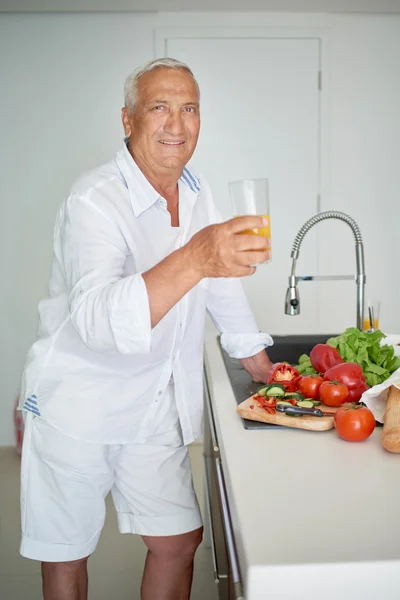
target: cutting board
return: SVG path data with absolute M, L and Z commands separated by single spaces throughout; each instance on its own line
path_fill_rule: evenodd
M 324 417 L 315 417 L 305 416 L 297 417 L 287 416 L 286 414 L 277 412 L 272 415 L 262 408 L 258 406 L 258 402 L 252 396 L 237 406 L 236 410 L 238 415 L 245 419 L 294 428 L 316 431 L 325 431 L 333 428 L 334 424 L 333 416 L 337 409 L 336 407 L 329 407 L 322 404 L 317 407 L 326 412 L 332 413 L 332 416 Z M 255 407 L 253 409 L 249 408 L 251 404 Z

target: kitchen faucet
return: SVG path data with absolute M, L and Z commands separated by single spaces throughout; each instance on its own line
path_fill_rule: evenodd
M 291 250 L 292 264 L 291 274 L 289 277 L 289 286 L 286 293 L 285 308 L 285 314 L 292 315 L 296 315 L 300 314 L 300 301 L 297 283 L 301 281 L 348 280 L 355 280 L 357 285 L 357 308 L 356 327 L 362 331 L 363 327 L 365 283 L 366 279 L 364 261 L 364 252 L 362 238 L 360 230 L 357 224 L 351 217 L 344 213 L 337 211 L 327 211 L 316 214 L 312 217 L 301 227 L 296 236 Z M 349 225 L 352 230 L 355 239 L 356 251 L 356 275 L 310 276 L 296 276 L 295 274 L 297 261 L 301 244 L 307 232 L 315 225 L 327 219 L 338 219 L 343 221 Z

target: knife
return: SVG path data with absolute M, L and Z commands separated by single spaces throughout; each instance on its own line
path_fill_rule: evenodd
M 298 416 L 305 415 L 319 417 L 334 417 L 334 413 L 326 413 L 321 410 L 317 408 L 306 408 L 295 406 L 289 406 L 282 404 L 277 404 L 276 407 L 277 411 L 282 412 L 289 416 Z

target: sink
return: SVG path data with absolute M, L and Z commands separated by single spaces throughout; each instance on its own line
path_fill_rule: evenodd
M 273 336 L 274 341 L 274 345 L 267 349 L 268 355 L 272 363 L 285 361 L 295 365 L 302 354 L 309 354 L 313 347 L 319 343 L 325 343 L 327 339 L 339 334 L 313 334 L 309 335 L 293 335 Z M 227 372 L 235 397 L 237 404 L 239 404 L 246 399 L 255 393 L 261 384 L 254 383 L 251 378 L 241 365 L 239 359 L 232 358 L 220 347 Z M 278 429 L 280 426 L 273 425 L 242 419 L 245 429 Z
M 314 334 L 310 335 L 297 335 L 273 336 L 274 341 L 274 345 L 266 350 L 272 363 L 286 361 L 293 365 L 298 364 L 299 357 L 303 354 L 309 354 L 314 346 L 321 343 L 326 343 L 327 339 L 336 336 L 340 334 Z

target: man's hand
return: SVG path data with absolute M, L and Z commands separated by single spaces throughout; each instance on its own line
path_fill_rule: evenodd
M 207 226 L 195 234 L 185 247 L 189 261 L 199 273 L 201 277 L 239 277 L 253 274 L 256 269 L 255 265 L 262 263 L 270 258 L 270 241 L 266 237 L 239 233 L 248 230 L 265 226 L 264 218 L 256 216 L 246 216 L 232 219 L 223 223 Z
M 246 370 L 255 382 L 266 383 L 271 372 L 273 364 L 271 363 L 265 350 L 263 350 L 255 355 L 251 357 L 241 359 L 240 361 L 245 370 Z

